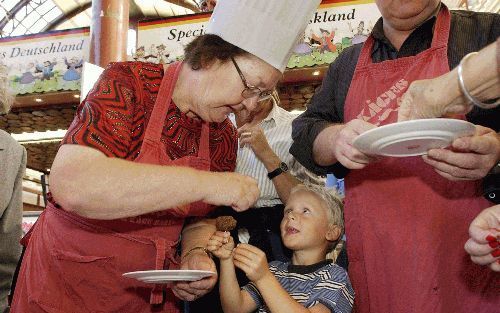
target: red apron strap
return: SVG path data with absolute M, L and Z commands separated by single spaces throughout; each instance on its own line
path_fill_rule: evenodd
M 449 11 L 447 7 L 443 4 L 441 4 L 441 8 L 438 14 L 436 22 L 434 29 L 433 39 L 431 44 L 431 48 L 443 47 L 447 46 L 449 37 L 451 16 Z M 359 57 L 357 66 L 361 68 L 372 63 L 371 54 L 374 43 L 374 39 L 371 34 L 364 43 Z
M 171 264 L 177 265 L 178 263 L 175 259 L 175 250 L 173 247 L 179 242 L 172 242 L 168 241 L 163 238 L 156 238 L 152 240 L 154 244 L 156 249 L 155 270 L 163 270 L 164 268 L 166 259 L 170 260 L 169 261 L 169 268 Z M 150 304 L 161 304 L 164 298 L 163 285 L 156 284 L 153 289 L 151 293 L 150 300 Z
M 156 248 L 156 255 L 155 270 L 163 270 L 166 254 L 166 241 L 162 238 L 158 238 L 153 240 Z M 155 285 L 151 293 L 150 304 L 161 304 L 163 301 L 163 291 L 161 285 L 155 284 Z
M 209 123 L 207 122 L 203 122 L 201 131 L 200 144 L 198 156 L 199 157 L 206 160 L 210 160 L 209 141 Z
M 372 47 L 373 49 L 374 40 L 371 34 L 370 35 L 364 43 L 359 57 L 358 59 L 357 68 L 361 68 L 367 66 L 367 65 L 372 63 L 371 57 Z
M 439 13 L 437 17 L 436 23 L 434 29 L 434 33 L 431 48 L 443 47 L 447 46 L 449 37 L 451 17 L 450 13 L 447 7 L 443 4 L 441 4 L 441 8 Z
M 160 142 L 161 135 L 163 130 L 164 120 L 171 102 L 171 100 L 174 89 L 180 70 L 182 67 L 182 62 L 177 62 L 170 65 L 167 69 L 162 80 L 155 104 L 145 134 L 144 141 L 153 142 Z

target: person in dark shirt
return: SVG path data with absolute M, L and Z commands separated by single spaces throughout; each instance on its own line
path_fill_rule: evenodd
M 378 126 L 396 122 L 400 98 L 412 81 L 440 76 L 455 68 L 466 54 L 479 50 L 497 39 L 500 34 L 500 18 L 499 14 L 450 11 L 437 0 L 402 1 L 376 0 L 382 15 L 366 42 L 346 49 L 330 67 L 321 87 L 312 99 L 307 111 L 293 122 L 293 142 L 290 152 L 306 167 L 318 173 L 333 173 L 338 177 L 346 176 L 346 196 L 345 217 L 350 276 L 357 295 L 355 306 L 358 312 L 494 312 L 500 304 L 499 291 L 500 279 L 487 269 L 473 263 L 463 249 L 463 244 L 468 238 L 468 225 L 479 212 L 490 205 L 481 195 L 480 178 L 484 177 L 498 160 L 500 142 L 496 133 L 499 127 L 500 113 L 498 108 L 487 112 L 475 107 L 465 118 L 478 126 L 474 139 L 481 144 L 476 147 L 463 147 L 463 138 L 455 141 L 452 149 L 433 149 L 425 157 L 389 158 L 379 159 L 363 154 L 352 146 L 353 139 L 362 132 Z

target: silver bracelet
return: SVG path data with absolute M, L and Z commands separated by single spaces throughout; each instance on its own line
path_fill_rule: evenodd
M 474 104 L 474 105 L 484 109 L 490 109 L 494 108 L 500 104 L 500 99 L 493 103 L 485 103 L 480 101 L 476 98 L 471 95 L 467 89 L 464 82 L 463 75 L 463 64 L 466 59 L 475 54 L 477 54 L 477 52 L 473 52 L 468 54 L 460 61 L 458 68 L 458 78 L 461 90 L 464 95 L 470 103 Z

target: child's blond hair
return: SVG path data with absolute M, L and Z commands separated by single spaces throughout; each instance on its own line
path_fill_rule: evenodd
M 344 227 L 343 210 L 343 203 L 339 196 L 334 189 L 328 189 L 324 187 L 317 185 L 307 183 L 303 183 L 296 186 L 292 188 L 291 193 L 295 191 L 300 189 L 304 189 L 314 193 L 320 197 L 324 202 L 327 209 L 327 212 L 331 223 L 340 227 L 343 234 Z

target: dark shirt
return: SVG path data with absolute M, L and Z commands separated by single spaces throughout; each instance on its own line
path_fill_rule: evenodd
M 344 104 L 354 72 L 363 44 L 358 44 L 345 49 L 329 67 L 328 71 L 323 80 L 321 88 L 315 93 L 306 111 L 293 121 L 293 128 L 292 135 L 294 142 L 289 150 L 295 158 L 307 168 L 319 174 L 333 173 L 338 177 L 344 177 L 348 171 L 339 163 L 325 167 L 317 165 L 313 159 L 312 152 L 314 140 L 322 130 L 333 123 L 344 123 Z M 456 67 L 464 56 L 470 52 L 477 51 L 495 41 L 500 35 L 500 14 L 482 13 L 467 11 L 451 11 L 451 25 L 447 51 L 450 70 Z M 383 33 L 383 23 L 381 17 L 377 22 L 372 32 L 375 42 L 371 56 L 374 63 L 415 55 L 431 47 L 431 45 L 436 17 L 432 17 L 412 32 L 402 45 L 398 52 Z M 467 116 L 467 120 L 475 124 L 482 125 L 500 131 L 500 107 L 487 111 L 475 107 Z

